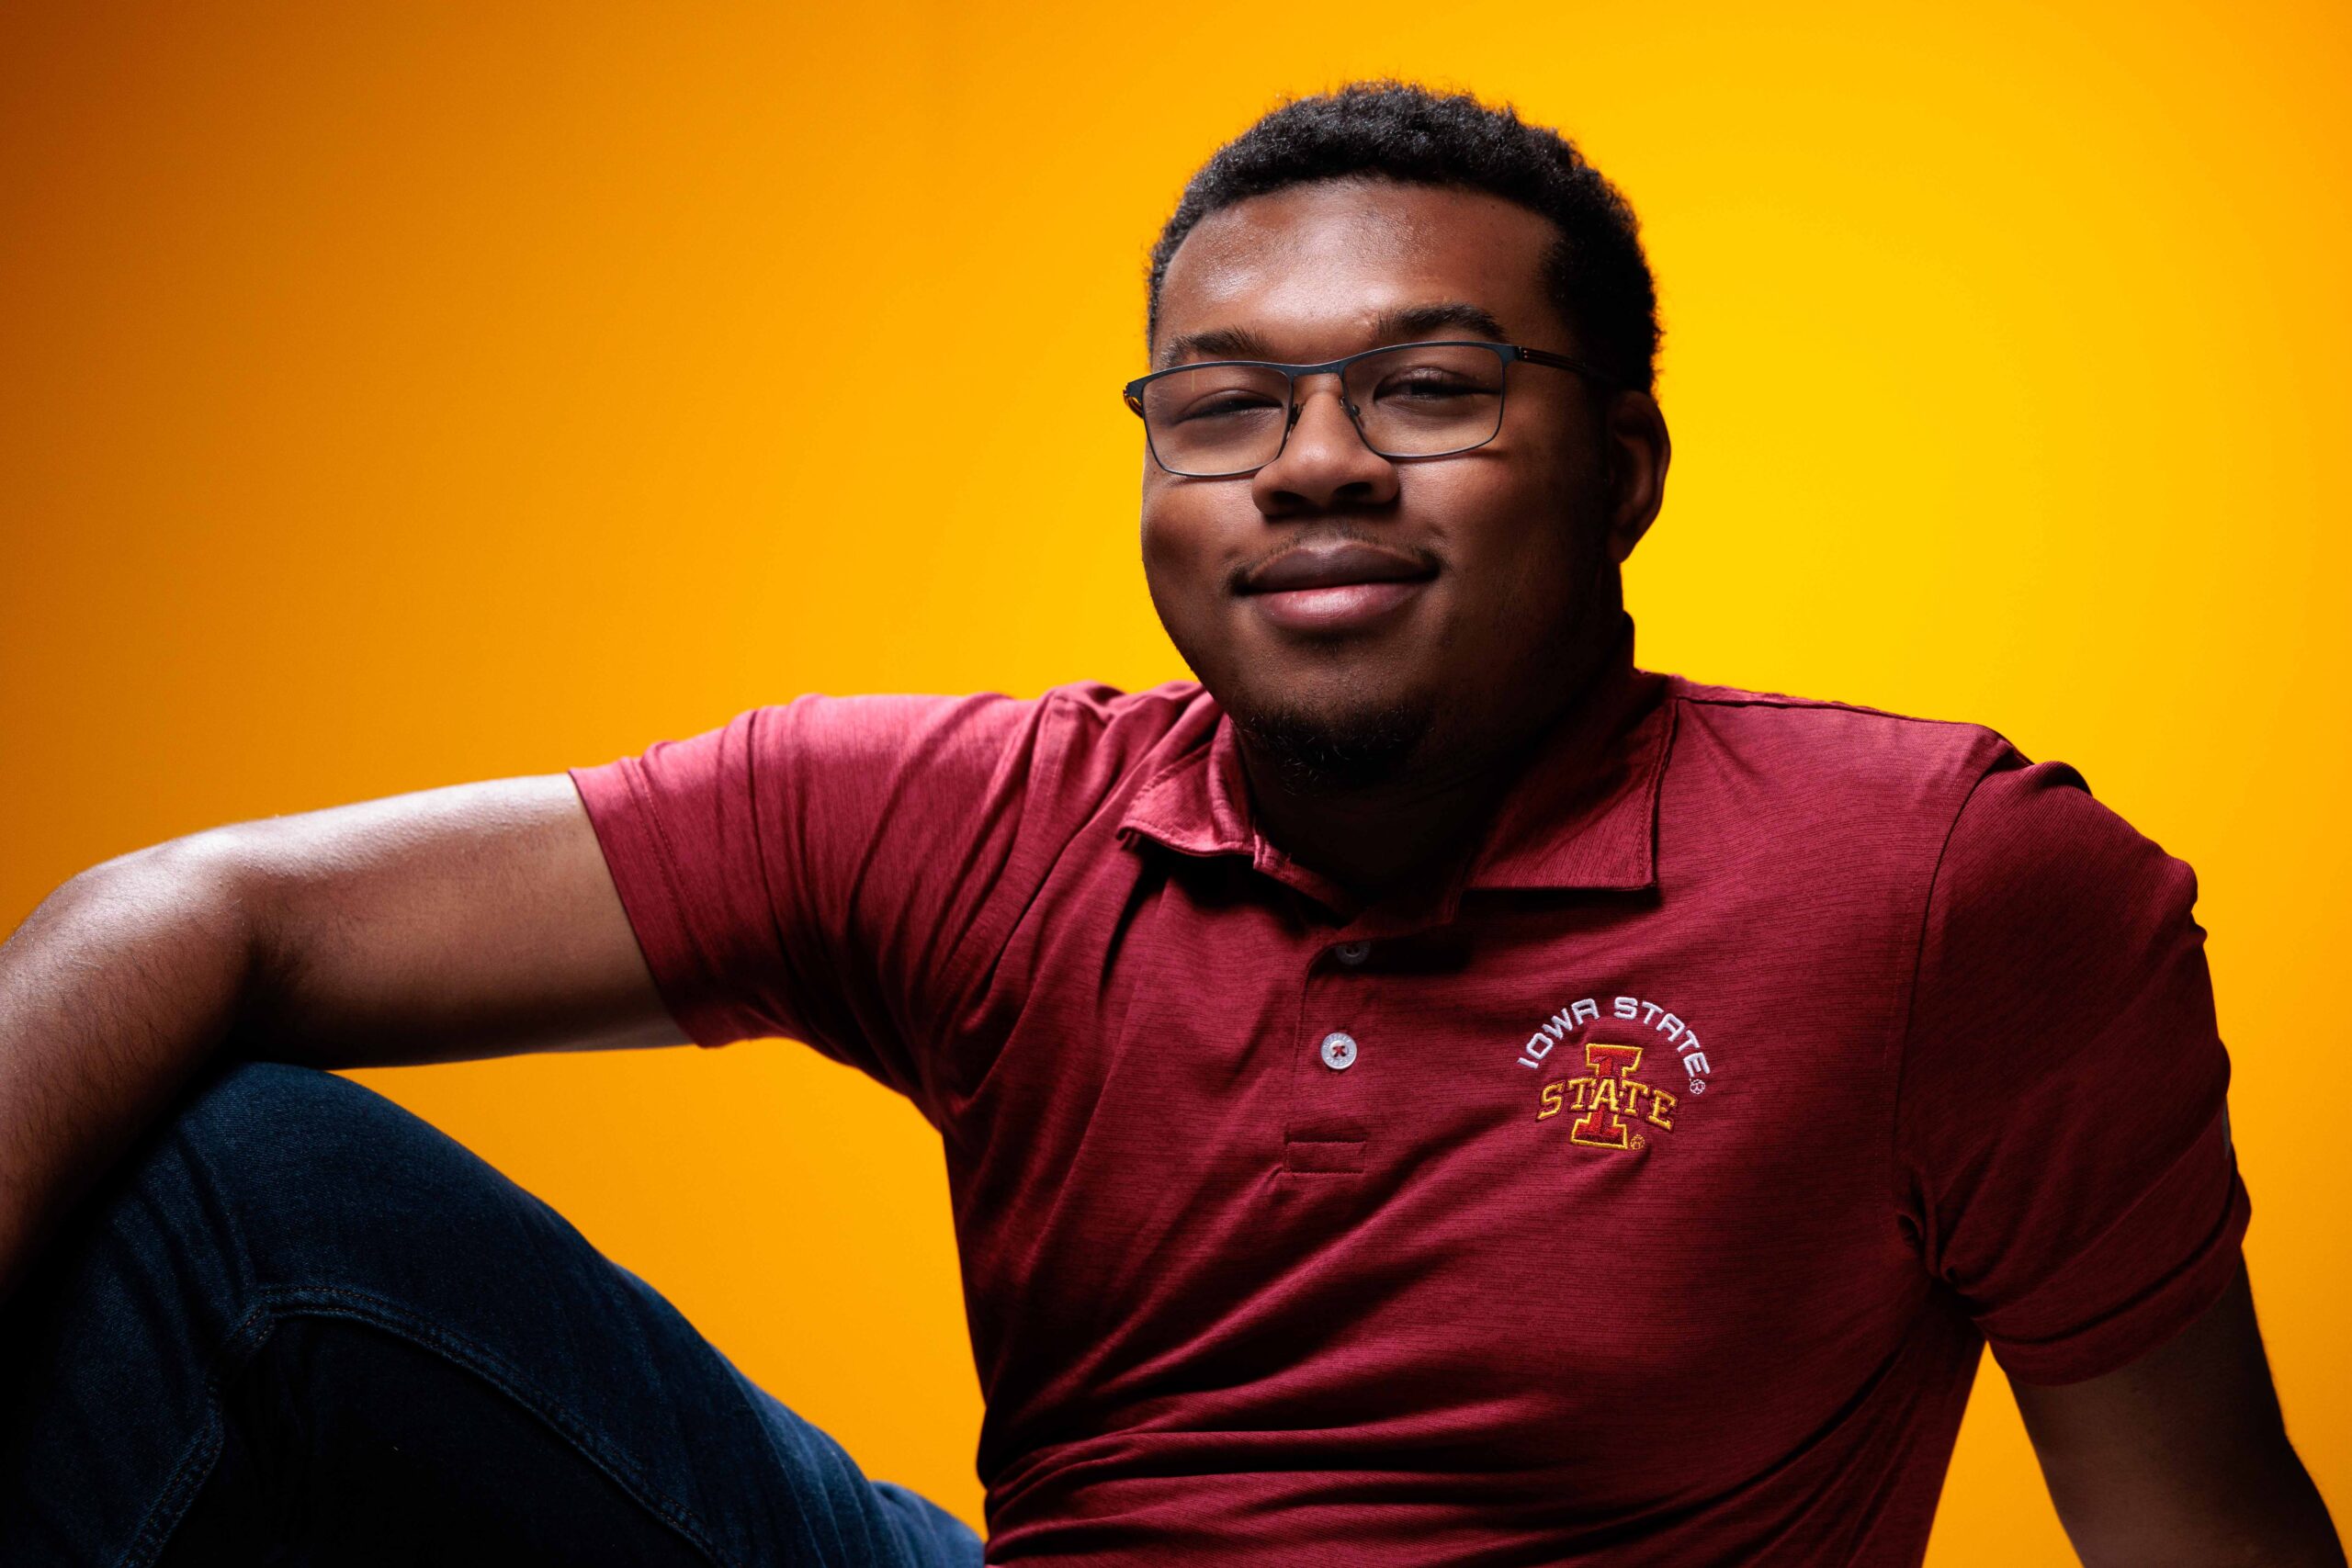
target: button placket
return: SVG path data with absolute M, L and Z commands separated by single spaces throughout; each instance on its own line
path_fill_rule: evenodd
M 1369 1007 L 1377 976 L 1363 967 L 1374 950 L 1372 941 L 1359 940 L 1328 944 L 1309 953 L 1302 979 L 1302 1008 L 1295 1049 L 1291 1111 L 1285 1137 L 1284 1169 L 1295 1174 L 1350 1175 L 1364 1170 L 1379 1073 L 1370 1055 L 1378 1050 L 1377 1019 Z

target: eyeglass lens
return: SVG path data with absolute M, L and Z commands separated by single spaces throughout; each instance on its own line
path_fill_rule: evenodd
M 1484 445 L 1499 431 L 1507 364 L 1502 355 L 1482 345 L 1407 344 L 1360 358 L 1341 372 L 1342 390 L 1366 443 L 1378 455 L 1394 457 L 1441 456 Z M 1281 369 L 1248 365 L 1209 365 L 1161 376 L 1142 389 L 1143 412 L 1154 456 L 1169 470 L 1196 478 L 1249 472 L 1272 461 L 1282 449 L 1291 417 L 1292 381 Z

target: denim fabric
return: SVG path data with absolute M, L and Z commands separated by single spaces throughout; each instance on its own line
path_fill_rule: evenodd
M 600 1255 L 561 1217 L 427 1124 L 346 1078 L 288 1065 L 239 1064 L 214 1075 L 130 1155 L 46 1253 L 28 1284 L 0 1313 L 0 1563 L 23 1568 L 57 1564 L 308 1563 L 821 1564 L 857 1568 L 971 1568 L 983 1551 L 971 1529 L 910 1490 L 865 1478 L 838 1445 L 748 1381 L 648 1284 Z

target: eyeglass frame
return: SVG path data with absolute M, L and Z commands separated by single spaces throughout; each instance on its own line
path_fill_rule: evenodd
M 1197 361 L 1172 366 L 1135 378 L 1121 388 L 1125 403 L 1144 423 L 1148 453 L 1158 467 L 1173 477 L 1205 479 L 1233 478 L 1252 474 L 1280 458 L 1304 406 L 1296 390 L 1302 376 L 1339 374 L 1344 389 L 1344 368 L 1364 358 L 1417 348 L 1474 347 L 1495 351 L 1503 363 L 1504 380 L 1495 430 L 1476 443 L 1438 453 L 1388 454 L 1373 446 L 1362 424 L 1361 412 L 1341 394 L 1341 405 L 1367 450 L 1387 461 L 1408 461 L 1456 456 L 1488 445 L 1500 434 L 1502 410 L 1508 406 L 1509 366 L 1520 362 L 1568 370 L 1621 390 L 1632 383 L 1581 358 L 1513 344 L 1467 339 L 1416 341 L 1385 344 L 1316 365 L 1239 359 Z M 1257 465 L 1212 474 L 1196 474 L 1172 468 L 1159 457 L 1142 402 L 1142 389 L 1156 380 L 1177 374 L 1221 367 L 1246 367 L 1277 370 L 1285 375 L 1287 412 L 1282 437 L 1274 454 Z

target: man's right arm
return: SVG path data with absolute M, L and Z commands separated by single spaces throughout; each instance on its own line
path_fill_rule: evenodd
M 214 829 L 106 862 L 60 886 L 0 948 L 0 1301 L 11 1292 L 49 1227 L 207 1063 L 222 1052 L 328 1067 L 414 1064 L 560 1049 L 646 1047 L 684 1043 L 655 989 L 571 780 L 561 773 L 465 785 Z

